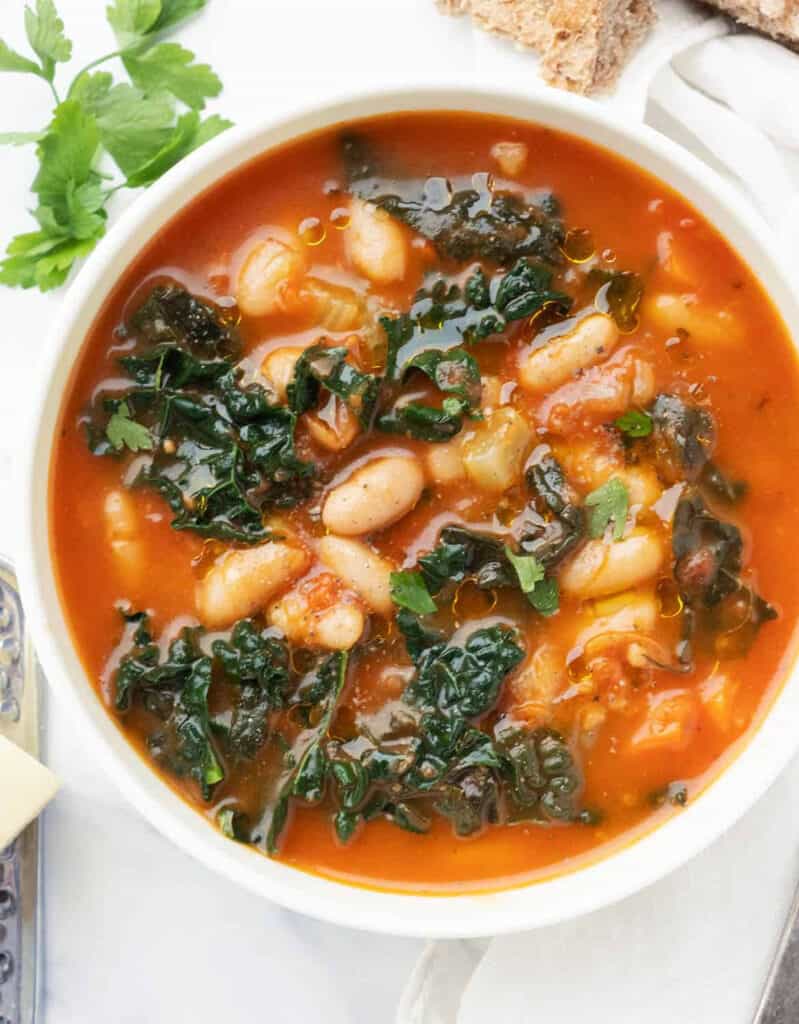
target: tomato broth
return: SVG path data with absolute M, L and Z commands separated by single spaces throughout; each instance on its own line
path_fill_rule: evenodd
M 745 741 L 782 681 L 793 653 L 797 611 L 799 477 L 785 470 L 799 460 L 799 379 L 792 341 L 757 279 L 702 214 L 656 179 L 604 149 L 531 123 L 454 112 L 395 115 L 328 129 L 270 151 L 229 175 L 178 213 L 124 271 L 90 331 L 64 401 L 51 472 L 51 544 L 66 618 L 88 678 L 127 738 L 178 793 L 228 835 L 301 869 L 366 886 L 444 893 L 521 884 L 581 865 L 682 810 Z

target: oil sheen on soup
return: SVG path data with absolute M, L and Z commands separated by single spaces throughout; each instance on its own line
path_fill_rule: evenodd
M 361 884 L 430 893 L 522 884 L 579 865 L 681 811 L 743 742 L 785 674 L 797 615 L 799 475 L 785 471 L 799 459 L 797 367 L 786 330 L 749 269 L 697 212 L 663 185 L 615 156 L 573 138 L 521 122 L 453 113 L 394 116 L 328 130 L 270 152 L 226 178 L 180 212 L 123 274 L 88 337 L 63 408 L 51 482 L 52 544 L 66 615 L 83 663 L 109 713 L 156 771 L 228 838 L 303 869 Z

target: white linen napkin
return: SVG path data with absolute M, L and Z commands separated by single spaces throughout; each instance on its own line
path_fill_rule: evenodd
M 582 919 L 524 934 L 485 941 L 434 942 L 427 946 L 408 982 L 397 1013 L 396 1024 L 483 1024 L 487 1021 L 522 1023 L 552 1019 L 570 1024 L 587 1019 L 620 1024 L 750 1024 L 799 873 L 799 761 L 795 763 L 764 800 L 730 833 L 685 868 L 640 894 Z M 698 154 L 735 183 L 774 229 L 787 266 L 799 258 L 799 125 L 793 100 L 799 96 L 799 55 L 754 34 L 734 31 L 729 21 L 677 0 L 660 0 L 660 24 L 627 68 L 616 95 L 604 101 L 651 124 Z

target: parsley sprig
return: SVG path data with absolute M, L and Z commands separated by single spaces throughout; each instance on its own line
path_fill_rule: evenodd
M 207 100 L 220 94 L 221 82 L 209 65 L 196 62 L 194 53 L 173 42 L 163 42 L 163 36 L 206 5 L 207 0 L 114 0 L 105 13 L 116 38 L 116 48 L 80 69 L 63 96 L 56 82 L 57 65 L 69 62 L 73 48 L 52 0 L 37 0 L 24 10 L 25 33 L 35 60 L 18 52 L 0 39 L 0 72 L 14 72 L 37 77 L 49 86 L 55 105 L 51 122 L 40 131 L 0 133 L 0 145 L 36 145 L 39 168 L 31 187 L 39 202 L 32 212 L 39 228 L 13 238 L 0 265 L 0 283 L 45 291 L 63 284 L 74 262 L 88 254 L 105 232 L 108 200 L 119 189 L 147 186 L 188 154 L 231 124 L 217 115 L 201 118 Z M 128 81 L 116 81 L 111 73 L 96 67 L 117 59 L 127 74 Z

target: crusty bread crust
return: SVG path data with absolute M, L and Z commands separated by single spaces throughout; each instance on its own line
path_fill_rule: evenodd
M 632 52 L 657 20 L 652 0 L 553 0 L 547 14 L 547 32 L 542 49 L 542 74 L 549 84 L 580 93 L 604 91 L 614 84 Z
M 709 0 L 707 1 L 747 25 L 795 48 L 799 47 L 799 0 Z

